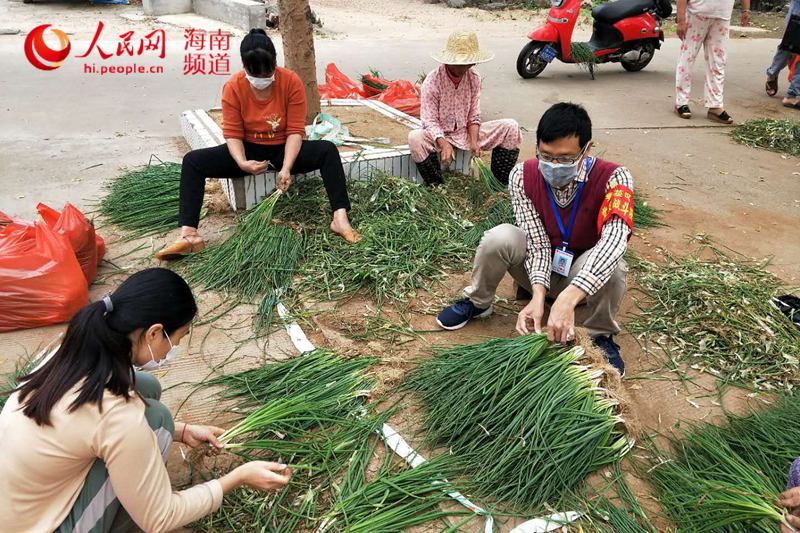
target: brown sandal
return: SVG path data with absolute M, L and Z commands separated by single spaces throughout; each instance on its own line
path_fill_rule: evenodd
M 179 259 L 191 254 L 200 252 L 205 249 L 205 242 L 193 243 L 189 241 L 186 237 L 182 237 L 172 244 L 165 247 L 155 254 L 155 258 L 162 261 L 169 261 Z
M 778 81 L 777 77 L 775 78 L 770 78 L 768 77 L 765 84 L 765 88 L 767 96 L 773 97 L 777 94 L 778 90 Z
M 724 109 L 721 113 L 717 114 L 709 110 L 707 114 L 708 119 L 715 122 L 728 125 L 733 124 L 734 120 Z

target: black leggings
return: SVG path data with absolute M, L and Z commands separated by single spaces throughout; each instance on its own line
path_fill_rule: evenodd
M 218 146 L 190 151 L 184 156 L 181 171 L 179 225 L 197 228 L 202 205 L 205 186 L 205 178 L 233 178 L 246 176 L 246 172 L 242 171 L 232 157 L 226 143 Z M 312 141 L 304 140 L 292 169 L 293 175 L 319 170 L 333 211 L 343 208 L 349 210 L 350 206 L 343 167 L 338 150 L 334 144 L 328 141 Z M 271 163 L 270 168 L 279 169 L 283 166 L 285 145 L 262 145 L 244 141 L 245 156 L 249 160 L 266 160 Z

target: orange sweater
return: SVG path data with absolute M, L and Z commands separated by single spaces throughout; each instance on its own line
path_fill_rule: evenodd
M 223 135 L 226 139 L 239 139 L 254 143 L 269 145 L 285 144 L 288 134 L 305 134 L 306 101 L 304 88 L 300 79 L 293 71 L 278 66 L 275 74 L 275 78 L 269 98 L 265 100 L 257 100 L 243 70 L 236 73 L 224 84 L 222 95 Z

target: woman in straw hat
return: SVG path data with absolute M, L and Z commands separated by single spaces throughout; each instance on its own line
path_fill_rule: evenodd
M 476 156 L 483 150 L 492 150 L 491 168 L 496 177 L 503 183 L 507 183 L 509 174 L 516 163 L 521 142 L 521 135 L 518 123 L 513 118 L 481 122 L 480 104 L 481 86 L 481 77 L 472 67 L 476 64 L 491 60 L 494 55 L 479 48 L 477 36 L 474 32 L 453 32 L 448 40 L 446 49 L 431 56 L 442 64 L 427 75 L 421 89 L 421 109 L 422 129 L 409 132 L 408 142 L 412 156 L 426 185 L 442 184 L 442 174 L 441 163 L 447 165 L 454 159 L 455 149 L 469 150 Z

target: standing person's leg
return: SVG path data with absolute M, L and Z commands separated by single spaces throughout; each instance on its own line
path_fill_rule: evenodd
M 472 274 L 471 285 L 464 289 L 464 298 L 445 309 L 437 316 L 437 322 L 443 329 L 454 330 L 463 327 L 470 319 L 488 317 L 492 311 L 491 307 L 498 286 L 506 273 L 511 274 L 515 281 L 530 292 L 531 286 L 524 265 L 526 253 L 526 236 L 523 230 L 511 224 L 502 224 L 485 232 L 475 256 Z
M 501 119 L 481 123 L 478 140 L 481 150 L 492 150 L 491 169 L 496 178 L 504 185 L 508 185 L 509 174 L 516 164 L 522 139 L 521 131 L 517 122 L 512 119 Z
M 765 88 L 768 96 L 775 96 L 778 91 L 778 77 L 780 73 L 789 63 L 794 55 L 787 51 L 777 48 L 772 61 L 766 72 L 767 78 Z M 800 12 L 800 0 L 793 0 L 790 4 L 785 20 L 784 28 L 787 26 L 794 12 Z M 797 70 L 792 80 L 792 86 L 796 81 L 800 85 L 800 79 L 797 78 Z M 794 96 L 800 95 L 799 93 L 795 91 Z
M 60 533 L 102 533 L 130 531 L 135 525 L 120 504 L 114 492 L 104 462 L 97 459 L 90 469 L 80 493 L 68 516 L 56 531 Z M 136 383 L 135 390 L 144 397 L 147 405 L 145 409 L 145 418 L 156 435 L 158 444 L 165 461 L 173 439 L 174 423 L 171 413 L 160 401 L 161 387 L 157 380 L 152 375 L 142 372 L 136 372 Z
M 730 21 L 725 19 L 709 19 L 708 31 L 704 40 L 704 48 L 706 68 L 704 96 L 705 100 L 705 106 L 708 110 L 709 116 L 712 120 L 728 124 L 734 121 L 724 109 L 724 86 Z
M 437 147 L 427 130 L 419 129 L 410 131 L 408 137 L 408 143 L 412 158 L 416 164 L 419 173 L 425 184 L 431 186 L 438 185 L 443 183 L 443 175 Z
M 707 19 L 687 13 L 687 31 L 681 45 L 680 54 L 676 70 L 676 92 L 675 107 L 682 118 L 690 118 L 692 113 L 679 111 L 681 108 L 689 105 L 692 85 L 694 63 L 704 40 L 707 27 Z
M 323 181 L 333 214 L 330 227 L 332 231 L 340 235 L 348 242 L 353 244 L 361 240 L 361 236 L 353 229 L 349 221 L 347 213 L 351 207 L 347 191 L 346 180 L 339 152 L 336 146 L 330 141 L 312 141 L 304 140 L 292 169 L 292 174 L 300 174 L 319 170 Z M 282 165 L 284 153 L 282 149 L 273 159 L 277 169 Z

